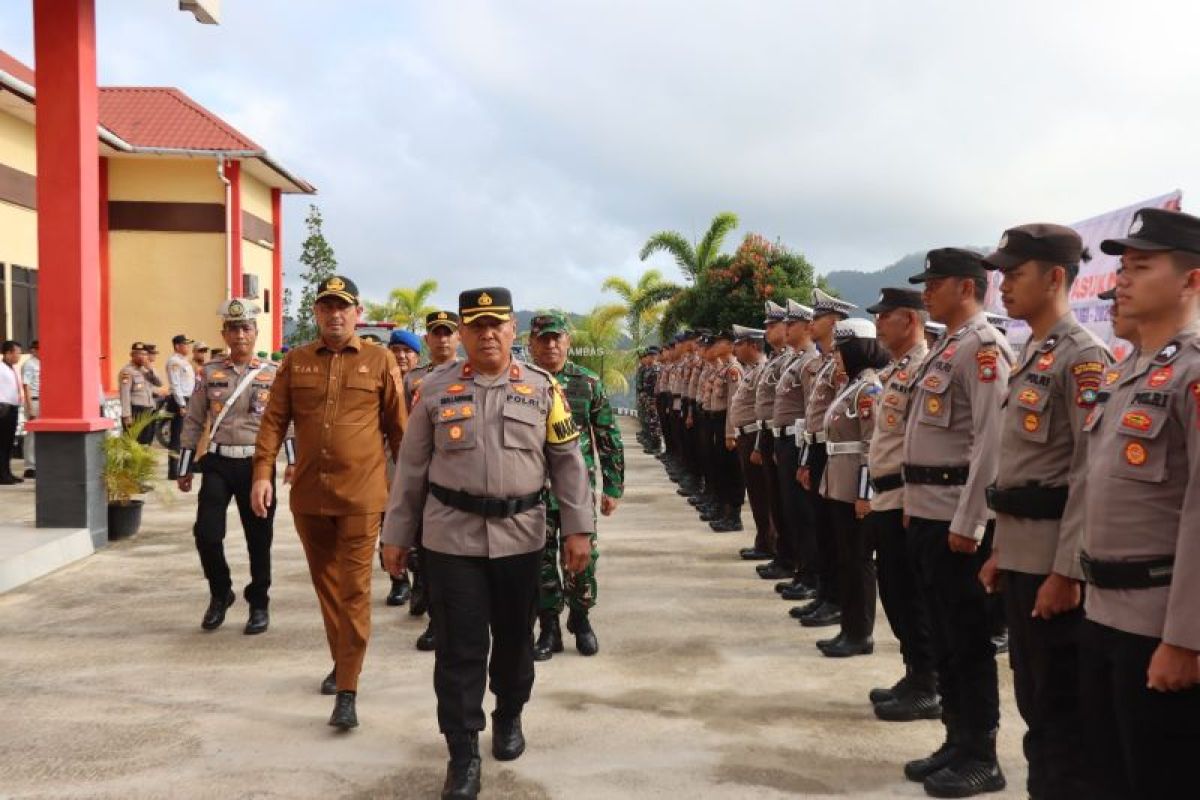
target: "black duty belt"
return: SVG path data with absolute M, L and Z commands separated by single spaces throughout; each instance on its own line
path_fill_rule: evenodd
M 1174 557 L 1170 556 L 1134 561 L 1103 561 L 1090 558 L 1084 551 L 1079 558 L 1086 582 L 1102 589 L 1140 589 L 1167 586 L 1171 584 L 1173 572 Z
M 1003 490 L 991 485 L 986 490 L 987 507 L 995 511 L 1017 517 L 1036 520 L 1061 519 L 1068 499 L 1068 487 L 1054 487 L 1032 484 Z
M 536 492 L 522 497 L 500 498 L 473 495 L 465 492 L 450 489 L 431 482 L 430 487 L 431 493 L 443 504 L 456 509 L 486 517 L 501 518 L 509 518 L 535 507 L 541 503 L 541 492 Z
M 907 484 L 924 484 L 953 486 L 966 484 L 969 474 L 969 466 L 933 466 L 904 464 L 902 468 L 903 481 Z
M 900 488 L 904 485 L 905 481 L 902 473 L 895 473 L 871 478 L 871 485 L 875 492 L 880 493 L 889 491 Z

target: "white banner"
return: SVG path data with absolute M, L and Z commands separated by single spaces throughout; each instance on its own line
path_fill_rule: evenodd
M 1080 265 L 1080 273 L 1071 289 L 1070 300 L 1072 309 L 1081 323 L 1109 345 L 1118 359 L 1129 353 L 1129 342 L 1114 338 L 1109 318 L 1110 302 L 1097 299 L 1096 295 L 1114 286 L 1116 282 L 1116 272 L 1120 265 L 1119 257 L 1104 254 L 1099 247 L 1101 241 L 1112 238 L 1125 238 L 1136 210 L 1149 207 L 1181 210 L 1182 191 L 1176 191 L 1075 223 L 1071 227 L 1081 236 L 1084 246 L 1092 256 L 1091 261 Z M 998 286 L 1001 278 L 999 272 L 993 273 L 987 306 L 993 312 L 1004 314 L 1005 310 L 999 298 Z M 1029 326 L 1022 321 L 1013 321 L 1009 326 L 1009 339 L 1017 347 L 1029 338 Z

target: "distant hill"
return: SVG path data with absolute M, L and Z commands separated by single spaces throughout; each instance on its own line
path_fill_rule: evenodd
M 873 304 L 877 301 L 882 287 L 917 287 L 908 283 L 908 278 L 923 271 L 925 251 L 907 255 L 891 265 L 875 271 L 841 270 L 830 272 L 824 276 L 841 297 L 863 308 Z M 969 248 L 986 253 L 986 248 L 976 246 Z

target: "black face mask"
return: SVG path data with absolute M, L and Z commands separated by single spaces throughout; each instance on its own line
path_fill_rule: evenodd
M 876 369 L 880 369 L 889 363 L 890 357 L 885 349 L 874 339 L 852 337 L 836 341 L 835 347 L 841 355 L 848 377 L 852 380 L 868 367 Z

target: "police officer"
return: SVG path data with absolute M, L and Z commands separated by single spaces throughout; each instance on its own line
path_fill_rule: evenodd
M 927 794 L 962 797 L 1003 789 L 1006 782 L 996 759 L 996 735 L 1000 720 L 995 651 L 990 636 L 987 596 L 976 576 L 987 555 L 981 546 L 988 517 L 985 492 L 996 476 L 1003 401 L 1012 359 L 1006 339 L 986 321 L 982 306 L 987 290 L 987 272 L 980 254 L 959 248 L 943 248 L 928 252 L 924 271 L 908 280 L 924 284 L 923 301 L 931 317 L 948 327 L 920 370 L 906 427 L 903 472 L 910 553 L 931 619 L 946 740 L 932 755 L 905 764 L 906 777 L 924 783 Z
M 138 417 L 153 413 L 155 405 L 154 390 L 156 378 L 152 378 L 153 371 L 149 363 L 150 353 L 149 346 L 139 341 L 131 344 L 130 361 L 118 373 L 123 426 L 127 429 L 133 425 Z M 140 444 L 150 444 L 153 440 L 153 425 L 147 424 L 137 436 Z
M 492 751 L 497 760 L 517 759 L 526 749 L 520 719 L 534 682 L 532 635 L 546 525 L 542 491 L 547 478 L 560 507 L 565 567 L 578 575 L 591 560 L 592 499 L 577 430 L 562 392 L 548 372 L 510 358 L 516 333 L 509 290 L 500 287 L 464 291 L 458 298 L 466 360 L 460 367 L 439 370 L 424 379 L 401 451 L 386 518 L 384 555 L 391 574 L 399 574 L 419 528 L 423 528 L 423 553 L 429 574 L 437 646 L 434 678 L 440 729 L 451 753 L 442 797 L 477 797 L 480 783 L 479 731 L 486 727 L 482 704 L 488 674 L 496 697 Z
M 424 341 L 430 357 L 429 362 L 410 371 L 404 375 L 404 389 L 406 404 L 409 410 L 424 378 L 440 367 L 457 364 L 460 341 L 459 330 L 459 317 L 455 312 L 444 310 L 435 310 L 426 315 Z M 420 559 L 419 535 L 418 543 L 409 554 L 407 564 L 412 576 L 411 602 L 409 612 L 411 616 L 420 616 L 428 610 L 428 589 Z M 425 630 L 416 640 L 417 650 L 432 651 L 435 647 L 435 636 L 433 623 L 431 619 Z M 397 579 L 393 578 L 393 587 Z
M 734 438 L 742 480 L 750 506 L 755 528 L 755 538 L 752 546 L 738 551 L 742 559 L 752 561 L 768 561 L 774 557 L 776 544 L 776 533 L 771 520 L 765 483 L 768 477 L 765 466 L 750 459 L 756 448 L 759 425 L 755 413 L 756 388 L 759 374 L 767 362 L 763 351 L 765 331 L 739 325 L 733 325 L 734 351 L 740 367 L 741 376 L 730 400 L 726 423 L 726 447 L 730 438 Z
M 937 695 L 935 666 L 928 615 L 908 556 L 907 533 L 903 520 L 903 451 L 906 420 L 912 409 L 911 398 L 920 367 L 928 352 L 924 335 L 925 311 L 919 291 L 885 287 L 878 302 L 865 310 L 875 315 L 878 340 L 891 353 L 892 361 L 879 375 L 883 390 L 874 406 L 874 427 L 869 452 L 872 495 L 866 522 L 874 531 L 879 599 L 898 643 L 906 672 L 892 687 L 872 689 L 869 695 L 877 717 L 890 722 L 940 718 L 941 708 Z
M 1031 333 L 1011 375 L 1007 391 L 996 485 L 988 494 L 988 505 L 996 514 L 994 549 L 980 576 L 987 590 L 1002 591 L 1010 639 L 1010 658 L 1018 707 L 1027 725 L 1023 748 L 1029 763 L 1027 788 L 1031 798 L 1087 797 L 1078 738 L 1080 720 L 1078 690 L 1078 636 L 1082 619 L 1081 570 L 1077 556 L 1082 524 L 1083 504 L 1075 504 L 1072 516 L 1065 517 L 1069 484 L 1085 465 L 1073 460 L 1085 417 L 1095 405 L 1103 375 L 1111 361 L 1107 348 L 1078 322 L 1069 307 L 1069 293 L 1084 251 L 1078 233 L 1064 226 L 1037 223 L 1005 230 L 998 248 L 984 260 L 989 268 L 1002 271 L 1001 296 L 1010 315 L 1029 324 Z
M 168 480 L 175 480 L 178 476 L 178 464 L 182 424 L 189 400 L 194 388 L 196 373 L 190 358 L 193 341 L 183 334 L 173 336 L 172 343 L 174 352 L 168 358 L 166 366 L 167 379 L 170 392 L 167 399 L 167 409 L 172 415 L 170 422 L 170 441 L 168 447 Z
M 765 339 L 772 349 L 766 363 L 759 372 L 755 387 L 755 415 L 759 428 L 756 438 L 755 450 L 751 455 L 752 463 L 762 466 L 765 476 L 764 487 L 773 528 L 777 536 L 774 556 L 771 561 L 757 566 L 756 570 L 760 578 L 769 580 L 792 579 L 795 565 L 786 563 L 781 559 L 789 554 L 785 545 L 781 551 L 780 544 L 786 526 L 776 472 L 775 455 L 775 434 L 772 428 L 776 390 L 783 368 L 790 359 L 791 351 L 787 344 L 787 311 L 785 307 L 768 300 L 764 307 Z
M 1196 533 L 1200 510 L 1200 218 L 1178 212 L 1148 208 L 1137 211 L 1126 238 L 1103 241 L 1102 251 L 1122 258 L 1116 289 L 1121 318 L 1136 323 L 1140 348 L 1105 374 L 1095 409 L 1085 422 L 1083 480 L 1071 486 L 1071 501 L 1085 505 L 1081 561 L 1087 582 L 1080 685 L 1090 798 L 1181 797 L 1195 794 L 1189 767 L 1200 747 L 1200 550 Z
M 421 347 L 420 340 L 415 333 L 406 329 L 395 329 L 390 332 L 387 347 L 395 359 L 405 386 L 405 396 L 406 408 L 411 405 L 410 400 L 411 395 L 407 387 L 408 376 L 418 369 L 417 365 L 420 357 Z M 402 606 L 409 602 L 411 594 L 411 583 L 407 572 L 400 576 L 390 578 L 390 589 L 385 601 L 388 606 Z M 393 465 L 390 461 L 388 476 L 390 481 Z
M 732 353 L 734 334 L 728 331 L 715 333 L 710 350 L 715 368 L 710 395 L 710 425 L 712 469 L 715 494 L 719 504 L 718 514 L 708 522 L 715 532 L 737 532 L 743 529 L 740 514 L 744 496 L 744 487 L 736 450 L 736 438 L 728 421 L 729 408 L 742 376 L 742 370 Z
M 226 512 L 231 498 L 236 502 L 248 549 L 251 579 L 243 594 L 251 612 L 243 633 L 250 635 L 266 632 L 269 624 L 268 593 L 271 582 L 270 552 L 273 536 L 274 503 L 265 517 L 255 516 L 250 505 L 252 461 L 256 437 L 276 376 L 276 365 L 255 358 L 252 349 L 258 333 L 256 319 L 261 310 L 247 300 L 234 298 L 222 304 L 217 314 L 222 318 L 222 335 L 229 349 L 229 357 L 205 365 L 198 374 L 181 425 L 178 488 L 184 492 L 191 492 L 198 448 L 203 440 L 206 447 L 198 454 L 204 465 L 196 519 L 193 531 L 203 571 L 209 585 L 211 599 L 200 626 L 205 630 L 214 630 L 223 623 L 228 608 L 235 601 L 229 567 L 225 557 Z M 294 463 L 294 450 L 289 440 L 287 448 L 289 465 Z
M 294 424 L 297 449 L 295 475 L 289 501 L 319 603 L 333 668 L 320 685 L 321 694 L 337 695 L 328 724 L 344 731 L 358 726 L 356 703 L 358 682 L 370 633 L 370 586 L 376 541 L 388 496 L 385 450 L 396 456 L 407 418 L 399 372 L 392 355 L 383 348 L 367 344 L 353 332 L 362 311 L 355 283 L 337 274 L 318 284 L 313 308 L 319 339 L 290 350 L 279 367 L 256 443 L 251 503 L 257 515 L 265 517 L 275 495 L 270 481 L 279 449 Z

